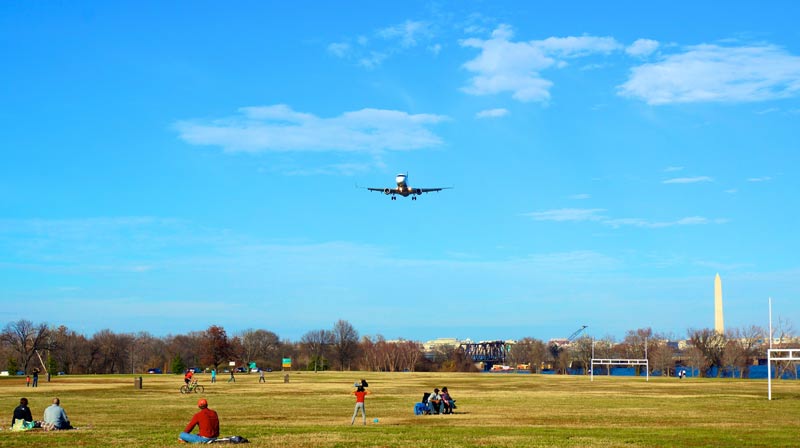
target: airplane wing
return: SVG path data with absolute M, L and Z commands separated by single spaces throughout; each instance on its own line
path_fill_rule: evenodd
M 371 191 L 375 191 L 384 193 L 388 195 L 389 194 L 399 194 L 399 190 L 395 189 L 387 188 L 374 188 L 366 187 L 367 190 Z
M 417 190 L 421 193 L 436 192 L 446 189 L 451 189 L 454 187 L 442 187 L 440 188 L 420 188 L 415 190 Z

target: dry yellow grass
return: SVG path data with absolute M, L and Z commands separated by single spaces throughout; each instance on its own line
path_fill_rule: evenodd
M 223 435 L 242 435 L 252 440 L 249 446 L 290 447 L 338 447 L 375 446 L 398 447 L 447 446 L 501 447 L 534 446 L 598 447 L 705 446 L 798 446 L 795 435 L 800 417 L 800 383 L 793 381 L 776 382 L 772 401 L 768 401 L 765 380 L 737 380 L 650 378 L 596 377 L 594 382 L 583 376 L 441 373 L 293 372 L 287 385 L 279 372 L 267 374 L 268 383 L 259 385 L 257 375 L 239 375 L 235 384 L 222 377 L 214 384 L 209 383 L 209 375 L 199 375 L 211 407 L 219 412 Z M 55 376 L 50 384 L 41 380 L 39 389 L 26 388 L 20 378 L 0 378 L 0 403 L 5 403 L 7 426 L 20 396 L 27 396 L 37 419 L 53 397 L 58 395 L 74 424 L 84 429 L 57 433 L 30 432 L 22 433 L 0 432 L 0 446 L 156 447 L 177 445 L 177 435 L 196 410 L 197 394 L 182 395 L 177 392 L 183 377 L 171 375 L 144 375 L 144 389 L 134 389 L 134 376 Z M 460 404 L 456 415 L 414 417 L 413 406 L 426 390 L 447 385 Z M 350 426 L 354 397 L 350 394 L 354 380 L 367 378 L 372 394 L 367 397 L 368 426 Z

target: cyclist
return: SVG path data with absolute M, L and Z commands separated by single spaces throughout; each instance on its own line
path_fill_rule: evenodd
M 194 373 L 192 369 L 187 369 L 186 374 L 185 372 L 184 380 L 186 385 L 189 386 L 193 376 L 193 372 Z

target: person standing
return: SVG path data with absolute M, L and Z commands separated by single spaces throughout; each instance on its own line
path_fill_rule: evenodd
M 217 374 L 216 369 L 212 369 L 211 374 L 211 383 L 215 383 L 216 382 L 216 378 Z
M 356 384 L 357 388 L 353 393 L 356 397 L 356 403 L 351 421 L 351 426 L 353 425 L 356 417 L 360 409 L 362 415 L 363 425 L 366 425 L 365 398 L 370 392 L 365 389 L 362 385 Z
M 31 377 L 32 376 L 28 375 L 26 377 L 26 387 L 30 387 L 31 385 Z
M 34 368 L 33 371 L 33 378 L 32 387 L 38 387 L 39 370 L 38 368 Z
M 42 427 L 47 430 L 59 430 L 72 429 L 72 426 L 66 414 L 64 409 L 60 406 L 60 402 L 59 398 L 54 398 L 51 405 L 44 411 Z
M 259 368 L 259 375 L 260 373 L 259 379 L 259 383 L 265 383 L 265 375 L 263 369 Z
M 179 436 L 180 441 L 191 443 L 209 443 L 219 437 L 220 432 L 219 427 L 219 421 L 218 414 L 214 411 L 208 408 L 208 404 L 206 399 L 202 398 L 196 403 L 200 411 L 195 414 L 192 419 Z M 191 433 L 195 426 L 199 427 L 197 435 Z
M 234 370 L 233 367 L 230 371 L 230 377 L 228 381 L 228 383 L 233 382 L 235 382 Z

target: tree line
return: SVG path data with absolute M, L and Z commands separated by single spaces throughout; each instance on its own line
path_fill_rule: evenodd
M 178 374 L 188 368 L 215 369 L 228 368 L 231 361 L 239 368 L 253 362 L 260 368 L 280 370 L 283 358 L 291 358 L 293 369 L 318 370 L 413 371 L 478 371 L 477 366 L 456 346 L 440 346 L 426 353 L 421 343 L 407 340 L 388 341 L 382 336 L 363 336 L 346 320 L 337 320 L 330 329 L 309 330 L 296 342 L 282 339 L 274 332 L 262 329 L 248 329 L 230 336 L 222 326 L 213 325 L 203 331 L 157 337 L 145 332 L 118 334 L 106 328 L 88 337 L 62 326 L 55 327 L 22 319 L 7 324 L 0 334 L 0 361 L 8 371 L 30 373 L 35 369 L 76 374 L 143 373 L 155 368 Z M 690 329 L 682 347 L 672 335 L 656 334 L 649 328 L 628 331 L 621 342 L 609 337 L 595 339 L 585 336 L 563 345 L 528 337 L 509 345 L 506 362 L 512 366 L 529 369 L 535 374 L 549 368 L 557 373 L 586 372 L 592 358 L 648 359 L 651 371 L 673 376 L 677 366 L 692 367 L 702 376 L 714 371 L 718 376 L 727 371 L 730 376 L 747 377 L 750 367 L 765 356 L 769 338 L 763 328 L 752 326 L 721 333 L 708 329 Z M 798 348 L 789 324 L 781 320 L 774 348 Z M 778 371 L 791 371 L 790 364 L 778 365 Z

